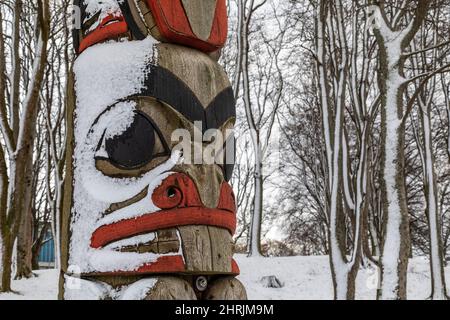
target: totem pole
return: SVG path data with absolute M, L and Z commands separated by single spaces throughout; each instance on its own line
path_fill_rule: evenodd
M 81 27 L 74 30 L 74 44 L 77 55 L 69 81 L 68 104 L 67 171 L 61 220 L 61 258 L 60 299 L 246 299 L 244 286 L 235 277 L 240 272 L 233 258 L 232 236 L 236 227 L 236 210 L 233 192 L 228 183 L 233 167 L 234 136 L 230 133 L 235 121 L 235 100 L 228 78 L 217 62 L 220 50 L 226 41 L 227 31 L 226 0 L 74 0 L 81 15 Z M 221 157 L 223 161 L 198 161 L 198 153 L 209 152 L 210 145 L 202 138 L 212 131 L 222 133 L 223 139 L 213 139 L 221 142 L 222 152 L 214 155 L 214 160 Z

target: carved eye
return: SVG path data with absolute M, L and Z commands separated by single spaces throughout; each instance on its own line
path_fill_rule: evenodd
M 101 156 L 96 159 L 106 159 L 118 168 L 129 169 L 134 169 L 139 168 L 149 163 L 153 158 L 166 155 L 168 154 L 168 149 L 156 125 L 144 114 L 140 112 L 135 112 L 133 118 L 126 128 L 120 132 L 116 133 L 106 130 L 103 135 L 101 144 L 99 149 Z

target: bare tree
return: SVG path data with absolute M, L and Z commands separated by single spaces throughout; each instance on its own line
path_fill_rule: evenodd
M 236 74 L 234 88 L 238 98 L 242 86 L 242 99 L 245 112 L 246 122 L 248 126 L 253 148 L 254 161 L 254 193 L 250 228 L 249 251 L 249 256 L 261 256 L 261 232 L 263 217 L 263 191 L 264 180 L 263 163 L 268 154 L 267 150 L 269 145 L 278 110 L 281 104 L 284 83 L 280 67 L 280 57 L 283 47 L 285 31 L 278 23 L 279 33 L 275 38 L 265 35 L 260 26 L 258 34 L 263 42 L 261 47 L 252 46 L 251 39 L 252 32 L 251 28 L 254 24 L 257 11 L 265 6 L 266 1 L 244 0 L 237 0 L 238 14 L 237 22 L 238 26 Z M 257 68 L 253 78 L 252 67 Z
M 425 212 L 428 224 L 429 249 L 431 277 L 431 298 L 435 300 L 442 300 L 447 298 L 444 269 L 444 258 L 441 232 L 442 220 L 440 216 L 439 203 L 438 181 L 435 168 L 435 153 L 433 146 L 433 109 L 439 108 L 439 102 L 438 89 L 439 79 L 433 76 L 420 90 L 414 82 L 411 89 L 420 91 L 416 99 L 420 121 L 421 133 L 416 132 L 417 140 L 416 144 L 418 149 L 422 166 L 423 178 L 423 191 L 425 198 L 426 205 Z M 431 69 L 438 70 L 446 57 L 446 52 L 450 47 L 450 43 L 446 42 L 446 36 L 440 34 L 439 23 L 434 23 L 430 24 L 425 22 L 418 35 L 419 39 L 411 44 L 412 52 L 408 54 L 411 62 L 411 72 L 413 76 L 425 74 Z M 441 11 L 441 6 L 437 5 L 431 11 L 434 22 L 438 21 Z M 423 48 L 429 48 L 424 51 Z
M 402 1 L 401 6 L 397 7 L 384 1 L 373 5 L 373 28 L 378 44 L 379 66 L 379 82 L 381 98 L 381 126 L 382 130 L 381 141 L 383 148 L 381 163 L 381 181 L 384 221 L 384 235 L 381 260 L 382 272 L 380 299 L 406 299 L 406 285 L 408 258 L 410 251 L 410 240 L 406 192 L 404 171 L 405 157 L 404 151 L 405 147 L 405 122 L 412 107 L 427 81 L 441 69 L 431 71 L 413 78 L 407 78 L 405 74 L 405 65 L 410 54 L 406 53 L 427 15 L 432 1 L 422 0 L 412 2 L 408 1 Z M 421 80 L 415 92 L 405 105 L 405 91 L 409 82 Z
M 321 0 L 318 4 L 316 46 L 318 85 L 323 121 L 323 133 L 324 137 L 327 169 L 327 210 L 329 217 L 329 231 L 330 263 L 333 279 L 335 299 L 353 299 L 355 294 L 355 280 L 359 267 L 361 244 L 362 208 L 364 195 L 362 191 L 365 171 L 364 149 L 360 163 L 361 167 L 358 171 L 358 178 L 356 203 L 350 199 L 348 184 L 346 139 L 343 125 L 349 72 L 349 62 L 348 46 L 343 16 L 344 10 L 342 1 L 333 2 Z M 351 209 L 355 210 L 352 250 L 350 259 L 347 258 L 347 231 L 343 202 L 346 196 Z
M 27 198 L 31 190 L 32 178 L 28 175 L 33 165 L 33 151 L 36 121 L 38 113 L 39 99 L 39 94 L 43 81 L 47 55 L 47 45 L 49 34 L 49 4 L 47 0 L 37 1 L 36 12 L 36 33 L 33 63 L 30 73 L 26 74 L 28 85 L 22 99 L 16 95 L 20 87 L 20 80 L 21 72 L 17 71 L 21 52 L 18 49 L 19 43 L 15 41 L 19 30 L 22 8 L 22 0 L 15 0 L 14 5 L 14 22 L 12 30 L 6 31 L 12 33 L 12 44 L 11 61 L 14 61 L 11 73 L 12 81 L 8 84 L 1 85 L 5 90 L 0 93 L 0 124 L 2 135 L 5 145 L 0 147 L 0 171 L 1 175 L 0 210 L 0 222 L 1 230 L 0 234 L 1 260 L 0 264 L 2 281 L 0 291 L 11 291 L 11 264 L 13 245 L 22 222 L 22 218 L 27 210 Z M 1 30 L 0 35 L 1 51 L 4 51 L 5 38 Z M 7 92 L 12 93 L 10 102 L 5 106 Z M 6 71 L 6 66 L 1 66 L 0 70 Z M 3 21 L 0 21 L 0 28 L 3 29 Z M 0 78 L 5 79 L 5 73 Z M 0 11 L 5 9 L 2 5 Z

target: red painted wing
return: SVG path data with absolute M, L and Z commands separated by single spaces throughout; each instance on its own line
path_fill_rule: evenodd
M 227 19 L 226 0 L 217 0 L 214 18 L 212 25 L 210 36 L 206 41 L 201 39 L 195 35 L 189 21 L 186 11 L 183 6 L 182 0 L 146 0 L 155 20 L 155 22 L 161 34 L 167 42 L 175 43 L 195 48 L 204 52 L 213 52 L 218 50 L 224 46 L 227 36 Z

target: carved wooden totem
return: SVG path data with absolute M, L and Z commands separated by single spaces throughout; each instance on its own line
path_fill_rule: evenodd
M 233 258 L 232 236 L 236 227 L 236 210 L 233 192 L 228 183 L 233 167 L 229 160 L 216 163 L 194 162 L 195 152 L 203 152 L 208 145 L 193 138 L 214 129 L 223 134 L 224 157 L 230 153 L 226 149 L 235 144 L 231 132 L 235 119 L 235 102 L 228 78 L 216 60 L 227 36 L 226 0 L 74 0 L 81 13 L 81 28 L 74 30 L 74 43 L 77 55 L 69 85 L 68 135 L 67 174 L 61 223 L 61 258 L 60 299 L 246 299 L 246 291 L 235 277 L 240 272 Z M 177 130 L 189 134 L 190 140 L 182 142 L 193 152 L 178 148 L 181 140 L 173 138 Z

